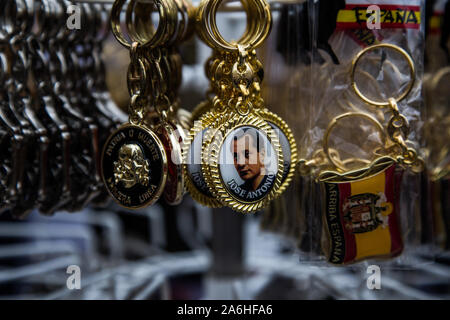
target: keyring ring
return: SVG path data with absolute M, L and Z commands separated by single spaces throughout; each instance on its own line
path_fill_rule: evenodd
M 255 49 L 260 46 L 269 35 L 272 28 L 272 17 L 270 9 L 270 5 L 264 0 L 258 0 L 256 4 L 260 3 L 256 7 L 257 11 L 259 8 L 259 14 L 261 18 L 256 20 L 258 29 L 255 33 L 259 36 L 257 36 L 250 42 L 249 46 L 251 50 Z M 217 26 L 215 23 L 213 26 L 218 32 Z M 257 23 L 261 21 L 264 23 Z
M 147 47 L 153 47 L 167 44 L 174 35 L 177 27 L 177 8 L 173 2 L 165 0 L 154 0 L 154 4 L 143 3 L 136 0 L 131 0 L 126 12 L 126 24 L 132 41 L 136 41 Z M 151 22 L 151 14 L 153 11 L 153 4 L 157 8 L 160 17 L 156 32 L 154 28 Z M 132 19 L 133 13 L 135 13 L 135 20 Z M 137 12 L 135 10 L 137 5 L 139 5 Z
M 156 31 L 153 37 L 149 39 L 144 38 L 143 39 L 141 35 L 136 37 L 136 36 L 129 35 L 133 42 L 135 39 L 142 46 L 155 46 L 159 44 L 164 40 L 165 32 L 167 27 L 168 19 L 174 20 L 177 18 L 172 16 L 172 12 L 167 7 L 167 3 L 161 0 L 154 0 L 156 5 L 157 5 L 160 16 L 160 20 Z M 118 42 L 130 50 L 132 44 L 125 38 L 122 32 L 120 22 L 120 15 L 126 0 L 116 0 L 113 4 L 110 17 L 111 23 L 111 28 L 114 35 Z M 134 4 L 134 1 L 131 2 Z
M 202 0 L 197 8 L 196 17 L 196 26 L 197 32 L 201 39 L 210 47 L 214 50 L 223 51 L 223 44 L 218 45 L 214 36 L 213 35 L 213 31 L 210 27 L 211 23 L 210 21 L 211 17 L 210 16 L 212 1 L 210 0 Z M 243 0 L 241 2 L 247 17 L 247 21 L 246 28 L 243 35 L 241 37 L 237 42 L 240 43 L 248 43 L 248 39 L 253 37 L 256 22 L 253 14 L 251 14 L 251 10 L 255 8 L 253 0 L 250 3 L 250 7 L 247 1 Z M 208 11 L 208 14 L 204 13 Z
M 258 0 L 247 3 L 242 0 L 243 7 L 247 14 L 247 27 L 246 32 L 237 43 L 247 50 L 253 49 L 259 46 L 263 42 L 270 32 L 272 26 L 272 22 L 270 8 L 264 0 Z M 208 42 L 214 47 L 220 50 L 226 50 L 232 52 L 237 52 L 238 50 L 237 45 L 230 43 L 224 39 L 218 30 L 216 19 L 216 14 L 220 5 L 223 0 L 208 0 L 202 9 L 207 13 L 203 13 L 202 22 L 204 29 L 204 36 L 208 37 Z M 255 9 L 257 12 L 257 18 L 253 16 Z
M 246 46 L 251 47 L 251 42 L 257 35 L 260 29 L 261 24 L 260 21 L 266 21 L 266 17 L 262 14 L 261 7 L 263 6 L 258 6 L 259 2 L 257 1 L 250 1 L 248 4 L 247 1 L 241 1 L 242 4 L 247 17 L 247 24 L 248 32 L 236 43 L 246 47 Z M 219 48 L 222 49 L 224 48 L 230 51 L 235 51 L 236 45 L 228 42 L 224 39 L 218 30 L 216 19 L 216 15 L 222 1 L 223 0 L 211 0 L 209 3 L 209 19 L 208 25 L 211 29 L 207 29 L 212 35 L 213 41 L 220 43 Z M 257 16 L 252 13 L 257 12 Z
M 111 25 L 111 29 L 113 34 L 119 43 L 129 49 L 131 48 L 131 43 L 128 42 L 123 35 L 122 32 L 120 24 L 120 15 L 126 0 L 116 0 L 113 4 L 110 15 Z
M 444 76 L 450 74 L 450 66 L 448 66 L 441 69 L 432 77 L 431 82 L 431 87 L 430 85 L 431 90 L 435 90 L 438 85 Z
M 330 123 L 324 135 L 323 144 L 323 149 L 329 161 L 339 170 L 344 171 L 348 170 L 343 164 L 347 163 L 344 161 L 338 161 L 335 158 L 331 156 L 330 151 L 329 145 L 328 145 L 330 134 L 333 129 L 338 123 L 341 119 L 352 117 L 361 117 L 368 120 L 374 124 L 382 139 L 384 146 L 386 142 L 386 136 L 383 127 L 376 119 L 369 115 L 364 113 L 349 112 L 338 116 L 333 119 Z M 356 160 L 363 162 L 367 165 L 367 160 L 361 159 L 352 158 L 353 163 Z
M 379 44 L 367 47 L 358 53 L 355 57 L 352 62 L 351 77 L 351 85 L 358 97 L 367 103 L 376 106 L 383 107 L 387 107 L 391 105 L 388 101 L 384 102 L 377 101 L 367 98 L 359 89 L 357 85 L 355 80 L 355 76 L 357 65 L 363 55 L 372 50 L 379 48 L 389 48 L 394 50 L 401 54 L 406 60 L 408 64 L 410 71 L 410 78 L 411 78 L 405 91 L 398 96 L 394 98 L 396 102 L 403 100 L 411 91 L 414 85 L 415 81 L 415 70 L 414 63 L 410 55 L 403 49 L 398 46 L 392 44 L 383 44 Z
M 211 36 L 211 33 L 209 29 L 209 23 L 205 21 L 207 21 L 207 13 L 206 15 L 207 6 L 210 5 L 210 0 L 202 0 L 197 8 L 196 19 L 196 30 L 201 39 L 211 48 L 213 49 L 213 50 L 218 48 L 215 45 Z M 247 26 L 246 29 L 245 33 L 248 31 Z
M 129 32 L 129 36 L 131 40 L 140 43 L 145 43 L 149 39 L 154 36 L 155 32 L 153 25 L 148 19 L 143 27 L 142 20 L 138 20 L 138 14 L 141 16 L 148 15 L 150 6 L 148 6 L 135 0 L 131 0 L 127 6 L 125 23 Z M 140 5 L 139 6 L 137 13 L 135 13 L 136 5 Z M 144 35 L 142 35 L 142 32 L 137 32 L 136 28 L 139 28 L 140 31 L 143 31 Z M 133 12 L 135 16 L 133 21 Z
M 176 0 L 176 5 L 177 3 L 178 10 L 182 17 L 182 22 L 181 22 L 177 32 L 177 36 L 175 40 L 177 42 L 183 42 L 191 36 L 194 14 L 194 8 L 191 2 L 186 0 Z
M 272 25 L 272 21 L 270 8 L 266 1 L 262 0 L 257 0 L 255 1 L 249 2 L 255 5 L 249 8 L 250 12 L 246 12 L 249 17 L 248 20 L 252 18 L 253 23 L 249 33 L 248 39 L 238 44 L 242 45 L 247 50 L 251 50 L 257 48 L 266 38 L 270 32 Z M 211 0 L 210 23 L 214 37 L 213 40 L 222 47 L 230 51 L 238 51 L 236 44 L 232 44 L 225 40 L 220 33 L 216 21 L 216 14 L 219 7 L 223 0 Z M 258 17 L 253 18 L 254 16 L 252 9 L 257 11 Z M 256 22 L 256 28 L 254 27 Z

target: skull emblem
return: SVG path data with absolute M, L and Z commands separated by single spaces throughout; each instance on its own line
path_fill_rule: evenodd
M 125 188 L 130 188 L 139 183 L 144 186 L 148 186 L 149 182 L 149 165 L 148 160 L 144 158 L 144 154 L 140 146 L 136 144 L 125 144 L 119 149 L 119 153 L 118 160 L 114 162 L 114 171 L 115 183 L 116 185 L 121 182 L 124 184 Z

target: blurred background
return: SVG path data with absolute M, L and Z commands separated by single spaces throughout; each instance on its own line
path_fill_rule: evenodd
M 434 201 L 440 208 L 426 203 L 422 206 L 440 220 L 441 232 L 429 242 L 423 241 L 407 248 L 401 258 L 390 261 L 368 261 L 345 267 L 334 267 L 326 263 L 315 247 L 300 235 L 305 226 L 291 232 L 275 231 L 263 216 L 280 209 L 274 208 L 252 215 L 237 214 L 229 209 L 212 209 L 200 206 L 187 193 L 179 206 L 168 206 L 162 200 L 150 207 L 136 211 L 128 211 L 112 203 L 105 207 L 90 206 L 76 213 L 58 212 L 51 216 L 44 216 L 35 211 L 22 219 L 13 218 L 7 211 L 0 215 L 0 299 L 269 299 L 450 299 L 450 254 L 447 237 L 448 227 L 448 184 L 439 171 L 434 188 L 439 188 L 441 197 Z M 259 50 L 264 66 L 268 65 L 264 92 L 266 101 L 276 102 L 279 92 L 288 97 L 272 107 L 294 128 L 297 139 L 303 135 L 302 130 L 290 114 L 299 115 L 303 110 L 292 104 L 311 83 L 304 79 L 311 70 L 310 64 L 303 59 L 302 46 L 309 43 L 310 31 L 304 29 L 300 23 L 287 34 L 279 31 L 283 26 L 280 20 L 281 13 L 308 17 L 305 12 L 308 1 L 271 2 L 274 21 L 274 27 L 266 45 Z M 429 86 L 424 81 L 425 95 L 436 95 L 433 90 L 440 90 L 438 103 L 439 117 L 430 112 L 426 115 L 438 122 L 448 118 L 450 103 L 448 83 L 441 71 L 449 66 L 449 61 L 442 57 L 443 62 L 437 63 L 437 57 L 446 56 L 441 47 L 443 24 L 444 6 L 436 9 L 427 2 L 427 10 L 433 25 L 432 30 L 428 30 L 425 80 L 440 72 L 439 85 Z M 204 74 L 204 63 L 212 51 L 195 37 L 182 45 L 183 80 L 180 96 L 183 108 L 192 111 L 204 98 L 208 82 Z M 129 101 L 125 77 L 130 55 L 111 35 L 104 41 L 103 54 L 106 70 L 106 81 L 113 100 L 125 112 Z M 225 38 L 233 38 L 245 30 L 245 13 L 239 10 L 239 4 L 233 3 L 238 9 L 219 14 L 219 27 Z M 381 290 L 371 290 L 367 288 L 368 266 L 375 264 L 381 266 Z M 294 184 L 287 193 L 284 206 L 289 208 L 294 216 L 300 208 L 288 199 L 299 197 L 300 182 Z M 68 266 L 78 266 L 81 273 L 80 288 L 70 289 L 68 285 L 74 270 Z M 438 168 L 447 159 L 445 154 L 443 158 L 435 159 Z M 449 142 L 443 138 L 435 144 L 441 146 Z M 297 59 L 290 54 L 286 59 L 286 50 L 297 54 Z M 309 104 L 309 96 L 303 95 L 303 103 Z M 296 221 L 300 225 L 306 221 L 300 216 Z M 287 41 L 295 48 L 280 46 Z M 430 194 L 437 194 L 429 185 Z M 288 85 L 291 94 L 285 92 Z M 303 45 L 298 39 L 304 37 Z M 448 134 L 448 125 L 443 130 Z

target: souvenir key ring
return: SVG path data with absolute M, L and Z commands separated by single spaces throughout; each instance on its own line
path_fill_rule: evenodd
M 237 211 L 245 213 L 255 212 L 265 207 L 272 200 L 280 194 L 280 187 L 283 176 L 283 153 L 279 144 L 278 133 L 256 112 L 262 105 L 259 95 L 259 83 L 258 75 L 250 63 L 250 54 L 267 36 L 270 29 L 271 20 L 270 11 L 264 11 L 266 3 L 262 1 L 255 1 L 261 18 L 266 13 L 266 19 L 262 19 L 256 22 L 263 25 L 256 27 L 247 27 L 252 33 L 241 43 L 229 43 L 215 37 L 213 30 L 217 30 L 217 26 L 209 26 L 216 21 L 210 18 L 215 15 L 220 2 L 211 1 L 207 4 L 202 19 L 204 25 L 208 25 L 206 32 L 217 51 L 228 53 L 231 60 L 218 65 L 214 76 L 219 85 L 219 92 L 213 100 L 218 109 L 226 109 L 226 114 L 211 125 L 210 135 L 204 139 L 202 150 L 202 173 L 209 188 L 217 200 Z
M 205 0 L 200 3 L 196 13 L 196 21 L 197 33 L 204 42 L 213 49 L 213 55 L 205 62 L 205 73 L 210 81 L 211 88 L 206 100 L 198 105 L 192 113 L 192 126 L 187 140 L 184 147 L 183 162 L 185 166 L 185 173 L 186 189 L 196 201 L 203 205 L 211 207 L 220 207 L 224 205 L 213 194 L 207 184 L 203 175 L 201 162 L 202 144 L 211 129 L 211 125 L 220 117 L 226 116 L 225 112 L 226 108 L 216 97 L 213 99 L 214 91 L 217 95 L 221 85 L 215 82 L 215 71 L 219 66 L 224 64 L 223 58 L 225 54 L 220 48 L 215 47 L 213 41 L 209 39 L 204 23 L 205 7 L 211 3 Z M 237 42 L 244 43 L 255 36 L 255 31 L 259 25 L 253 15 L 251 10 L 256 8 L 253 3 L 242 2 L 244 9 L 247 13 L 248 21 L 245 32 Z M 231 66 L 227 67 L 231 73 Z
M 182 162 L 182 141 L 184 138 L 184 130 L 178 123 L 175 117 L 175 109 L 174 102 L 169 98 L 170 94 L 169 90 L 173 87 L 168 83 L 171 78 L 175 78 L 176 75 L 172 76 L 173 68 L 169 61 L 167 46 L 172 45 L 172 42 L 179 36 L 178 32 L 184 32 L 178 25 L 178 21 L 173 19 L 180 8 L 177 8 L 173 2 L 162 0 L 161 4 L 165 6 L 168 5 L 168 18 L 166 22 L 169 26 L 166 30 L 163 42 L 159 42 L 157 46 L 148 48 L 144 46 L 144 58 L 149 66 L 151 87 L 149 91 L 149 110 L 156 116 L 146 117 L 145 122 L 159 138 L 163 145 L 167 156 L 168 172 L 163 195 L 166 202 L 171 205 L 178 205 L 182 200 L 185 192 L 184 183 L 184 174 Z M 136 13 L 134 21 L 132 19 L 132 15 L 138 3 L 134 0 L 132 0 L 127 8 L 126 19 L 127 24 L 130 28 L 130 38 L 135 41 L 142 39 L 147 39 L 152 33 L 146 30 L 141 26 L 151 25 L 148 19 L 153 9 L 152 5 L 143 4 L 139 7 L 140 11 Z M 131 27 L 135 25 L 142 27 L 139 28 Z M 144 34 L 140 38 L 137 34 Z
M 142 54 L 141 47 L 156 45 L 164 41 L 164 32 L 159 30 L 166 30 L 166 10 L 163 5 L 159 6 L 160 18 L 158 30 L 152 38 L 142 42 L 136 41 L 128 42 L 122 32 L 120 25 L 120 16 L 125 0 L 116 0 L 113 5 L 111 12 L 111 25 L 113 33 L 119 42 L 130 50 L 131 63 L 129 67 L 127 80 L 129 93 L 131 97 L 129 108 L 129 123 L 124 124 L 109 137 L 103 148 L 101 166 L 103 180 L 109 193 L 118 204 L 128 209 L 138 209 L 152 204 L 158 200 L 164 189 L 168 171 L 167 156 L 163 144 L 155 133 L 145 125 L 144 119 L 148 106 L 148 92 L 149 88 L 148 65 Z
M 261 117 L 268 122 L 272 129 L 276 131 L 281 145 L 284 158 L 284 167 L 281 185 L 278 192 L 278 195 L 282 194 L 290 183 L 295 172 L 297 160 L 297 148 L 294 136 L 286 122 L 280 117 L 274 113 L 270 112 L 264 105 L 264 101 L 260 98 L 260 83 L 256 82 L 255 81 L 256 89 L 254 95 L 255 112 Z M 250 14 L 248 19 L 249 25 L 241 43 L 243 43 L 250 48 L 256 48 L 262 43 L 270 32 L 272 23 L 269 5 L 264 1 L 256 1 L 256 5 L 249 6 Z M 206 28 L 209 37 L 218 49 L 230 51 L 241 50 L 237 46 L 230 43 L 223 38 L 218 29 L 216 21 L 216 12 L 221 2 L 220 0 L 215 0 L 208 2 L 211 4 L 206 6 L 206 10 L 210 9 L 209 19 L 203 21 L 209 21 L 210 28 Z M 253 71 L 257 74 L 260 82 L 262 82 L 263 73 L 258 72 L 263 69 L 258 59 L 253 59 L 257 63 L 251 66 Z
M 140 46 L 154 47 L 167 40 L 167 28 L 173 27 L 173 23 L 168 23 L 168 19 L 174 14 L 169 10 L 174 10 L 174 6 L 165 4 L 162 0 L 155 0 L 155 3 L 158 9 L 160 20 L 156 32 L 152 35 L 149 36 L 145 29 L 140 28 L 138 33 L 133 35 L 135 40 L 140 39 L 137 41 Z M 110 18 L 111 22 L 111 29 L 118 42 L 126 48 L 130 50 L 133 42 L 128 41 L 122 31 L 120 20 L 120 15 L 127 0 L 115 0 L 111 10 Z M 134 26 L 128 30 L 129 33 L 136 32 L 137 30 Z M 174 21 L 172 17 L 172 22 Z
M 185 147 L 184 159 L 186 164 L 186 185 L 187 189 L 194 199 L 204 205 L 212 207 L 219 207 L 223 205 L 212 193 L 206 183 L 201 168 L 201 160 L 202 142 L 207 132 L 211 130 L 210 125 L 220 117 L 229 115 L 225 115 L 226 107 L 218 100 L 217 96 L 213 99 L 209 98 L 197 107 L 193 113 L 193 118 L 194 122 L 190 132 L 190 136 Z M 228 66 L 224 66 L 225 61 L 222 60 L 227 54 L 222 47 L 216 47 L 208 35 L 212 33 L 205 32 L 209 26 L 205 24 L 205 11 L 212 3 L 207 1 L 202 1 L 197 9 L 196 22 L 197 20 L 197 32 L 205 43 L 214 49 L 213 55 L 205 64 L 205 72 L 210 80 L 212 91 L 218 94 L 223 84 L 215 84 L 215 70 L 222 67 L 229 70 L 225 73 L 231 72 L 232 63 Z M 256 8 L 253 2 L 249 4 L 243 2 L 244 9 L 247 13 L 248 21 L 244 35 L 237 41 L 240 43 L 246 43 L 250 39 L 255 38 L 255 31 L 259 25 L 250 10 Z M 231 84 L 231 79 L 221 79 L 224 80 Z M 213 110 L 214 108 L 214 112 L 207 112 Z
M 294 175 L 297 161 L 297 148 L 294 135 L 285 121 L 275 113 L 271 112 L 265 107 L 264 102 L 260 96 L 260 83 L 263 79 L 262 65 L 256 58 L 256 53 L 252 49 L 249 55 L 254 63 L 250 66 L 257 75 L 259 82 L 255 82 L 256 88 L 254 95 L 255 112 L 266 121 L 277 134 L 280 142 L 284 159 L 283 174 L 280 187 L 278 191 L 277 196 L 282 194 L 289 185 Z M 243 40 L 249 43 L 245 44 L 251 48 L 255 48 L 262 44 L 272 27 L 272 22 L 270 8 L 267 2 L 258 0 L 254 5 L 249 6 L 250 14 L 248 17 L 249 26 L 248 31 Z M 207 29 L 213 34 L 212 39 L 217 39 L 216 46 L 220 44 L 221 47 L 227 50 L 235 50 L 236 46 L 226 41 L 220 33 L 217 26 L 215 13 L 221 2 L 220 0 L 212 0 L 210 10 L 213 12 L 209 15 L 211 28 Z
M 323 138 L 323 149 L 328 161 L 328 166 L 322 167 L 317 174 L 317 181 L 321 183 L 321 188 L 323 192 L 323 218 L 328 240 L 322 244 L 327 256 L 328 261 L 334 264 L 348 264 L 371 258 L 384 259 L 394 257 L 402 253 L 404 247 L 400 225 L 399 214 L 400 208 L 401 178 L 406 168 L 411 168 L 413 172 L 418 172 L 423 169 L 423 160 L 419 158 L 415 149 L 407 146 L 406 141 L 409 131 L 409 125 L 406 117 L 399 112 L 397 102 L 401 101 L 406 98 L 413 88 L 415 77 L 414 63 L 409 55 L 403 49 L 387 43 L 366 48 L 355 56 L 352 63 L 351 76 L 351 83 L 356 95 L 369 105 L 388 109 L 393 113 L 385 128 L 375 118 L 363 113 L 347 113 L 334 118 L 328 126 Z M 409 67 L 410 79 L 404 91 L 400 92 L 397 97 L 381 101 L 372 100 L 362 94 L 355 81 L 355 71 L 359 61 L 366 53 L 377 48 L 387 48 L 397 51 L 405 58 Z M 374 151 L 375 158 L 369 160 L 357 158 L 341 160 L 338 152 L 331 154 L 328 142 L 332 132 L 342 119 L 357 116 L 372 123 L 380 135 L 382 143 L 381 147 Z M 359 168 L 349 169 L 350 163 Z
M 396 144 L 399 149 L 401 154 L 396 157 L 396 161 L 410 167 L 413 172 L 421 172 L 424 168 L 424 161 L 418 155 L 416 150 L 407 146 L 406 141 L 410 131 L 409 123 L 406 117 L 399 112 L 398 103 L 405 99 L 412 90 L 414 86 L 416 73 L 414 63 L 410 55 L 404 49 L 392 44 L 377 44 L 364 49 L 356 55 L 352 62 L 352 67 L 350 75 L 351 79 L 351 85 L 356 95 L 365 102 L 370 105 L 382 108 L 388 108 L 392 113 L 392 117 L 388 120 L 387 131 L 388 135 L 391 141 Z M 364 95 L 360 90 L 355 80 L 356 69 L 363 56 L 374 49 L 383 49 L 387 48 L 398 52 L 406 61 L 408 65 L 410 79 L 404 90 L 395 97 L 391 97 L 385 101 L 379 101 L 371 99 Z
M 339 158 L 339 151 L 329 148 L 328 141 L 333 131 L 343 119 L 360 118 L 370 123 L 378 133 L 382 142 L 382 149 L 389 143 L 386 131 L 380 123 L 373 117 L 364 113 L 349 112 L 336 117 L 330 123 L 323 138 L 323 149 L 329 164 L 326 169 L 322 169 L 317 178 L 320 184 L 323 195 L 323 225 L 328 239 L 322 243 L 322 247 L 327 257 L 328 262 L 339 265 L 353 263 L 371 258 L 383 259 L 395 257 L 403 251 L 403 241 L 399 225 L 399 199 L 401 179 L 403 171 L 403 167 L 394 156 L 378 154 L 374 151 L 375 159 L 368 160 L 354 157 L 343 160 Z M 349 165 L 359 166 L 359 169 L 348 169 Z

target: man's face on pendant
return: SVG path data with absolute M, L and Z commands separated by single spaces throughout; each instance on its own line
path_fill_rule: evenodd
M 253 179 L 261 175 L 264 167 L 264 160 L 265 152 L 262 148 L 258 153 L 257 143 L 252 135 L 244 134 L 243 136 L 233 141 L 232 145 L 232 149 L 234 160 L 234 164 L 237 171 L 240 177 L 245 180 Z

